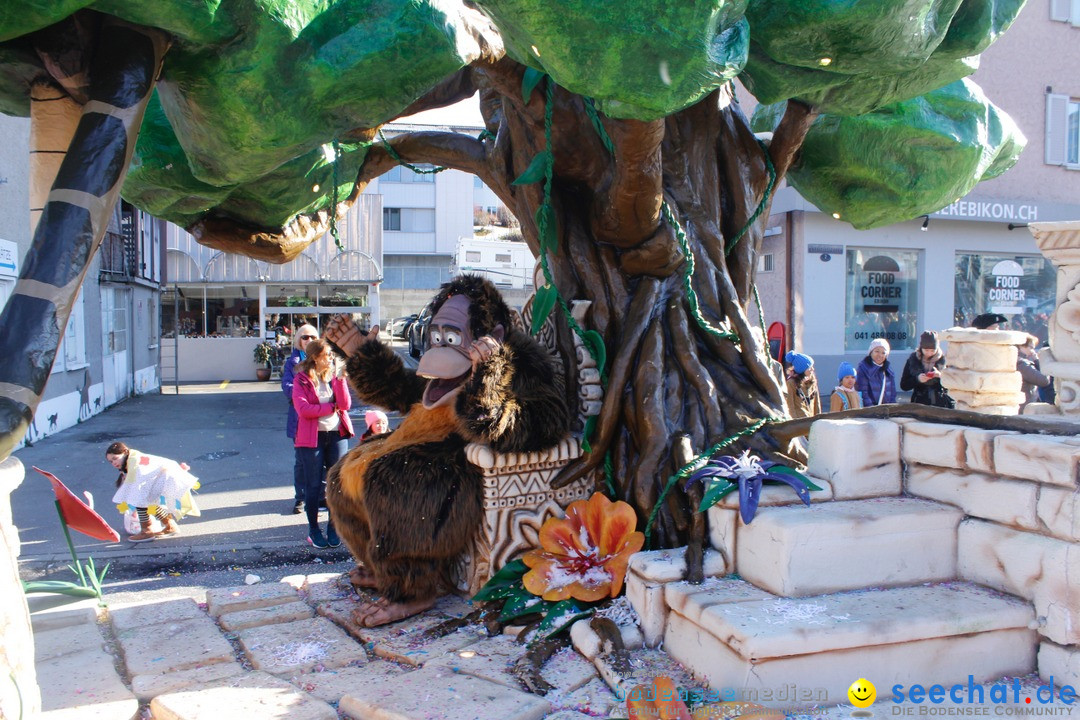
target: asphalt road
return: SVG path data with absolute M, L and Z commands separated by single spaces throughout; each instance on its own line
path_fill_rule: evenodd
M 26 480 L 12 495 L 12 514 L 23 546 L 19 569 L 24 579 L 47 577 L 66 579 L 70 559 L 56 512 L 50 483 L 30 468 L 34 465 L 56 474 L 77 496 L 88 490 L 94 495 L 96 509 L 121 535 L 121 543 L 104 543 L 72 531 L 72 538 L 81 557 L 91 553 L 100 566 L 112 562 L 109 578 L 118 583 L 149 578 L 179 578 L 194 572 L 227 572 L 231 577 L 241 571 L 259 574 L 259 568 L 283 569 L 279 574 L 290 574 L 289 566 L 305 566 L 311 573 L 326 562 L 346 567 L 349 556 L 345 548 L 316 551 L 306 543 L 306 515 L 292 515 L 293 446 L 285 435 L 286 403 L 277 381 L 265 382 L 181 385 L 180 393 L 150 394 L 126 400 L 77 426 L 14 453 L 26 468 Z M 203 515 L 181 520 L 179 536 L 138 544 L 127 542 L 120 515 L 111 501 L 117 472 L 104 460 L 106 446 L 118 439 L 139 450 L 187 462 L 202 484 L 195 499 Z M 362 431 L 364 406 L 355 404 L 351 413 L 358 434 Z M 392 427 L 398 420 L 391 414 Z

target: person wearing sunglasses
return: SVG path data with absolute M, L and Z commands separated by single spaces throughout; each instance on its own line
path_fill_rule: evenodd
M 288 401 L 288 410 L 286 432 L 287 436 L 291 441 L 295 441 L 298 423 L 298 416 L 292 401 L 296 365 L 306 359 L 306 349 L 309 343 L 318 338 L 318 330 L 310 324 L 304 324 L 297 329 L 294 336 L 293 349 L 289 357 L 284 364 L 281 383 L 282 390 Z M 292 508 L 292 514 L 301 514 L 305 508 L 305 492 L 304 475 L 301 463 L 300 453 L 294 448 L 294 502 Z

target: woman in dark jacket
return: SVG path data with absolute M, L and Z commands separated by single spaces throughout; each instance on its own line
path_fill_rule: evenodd
M 955 402 L 941 385 L 940 373 L 946 366 L 945 358 L 941 351 L 936 332 L 931 331 L 922 332 L 918 349 L 910 355 L 905 364 L 900 381 L 900 389 L 912 392 L 911 402 L 926 405 L 949 408 L 955 407 Z
M 890 351 L 889 343 L 883 339 L 876 339 L 871 342 L 869 353 L 859 364 L 857 369 L 856 388 L 862 397 L 864 408 L 882 404 L 896 403 L 896 380 L 887 358 Z

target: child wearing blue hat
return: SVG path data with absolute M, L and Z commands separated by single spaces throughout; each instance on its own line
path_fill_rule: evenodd
M 810 356 L 792 351 L 785 354 L 785 361 L 789 366 L 787 371 L 786 394 L 788 405 L 792 418 L 812 417 L 821 413 L 821 405 L 819 392 L 815 374 L 813 369 L 814 361 Z
M 831 395 L 829 412 L 835 412 L 852 409 L 857 409 L 863 407 L 860 393 L 855 389 L 856 373 L 854 366 L 847 362 L 841 362 L 838 372 L 837 385 Z

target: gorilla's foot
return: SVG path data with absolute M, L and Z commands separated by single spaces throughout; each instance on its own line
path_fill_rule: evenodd
M 376 589 L 376 583 L 375 578 L 371 571 L 365 567 L 358 565 L 349 572 L 349 581 L 355 588 Z
M 373 627 L 398 621 L 419 613 L 432 607 L 435 603 L 437 598 L 398 603 L 392 602 L 383 597 L 375 601 L 361 604 L 353 613 L 353 619 L 357 624 L 367 627 Z

